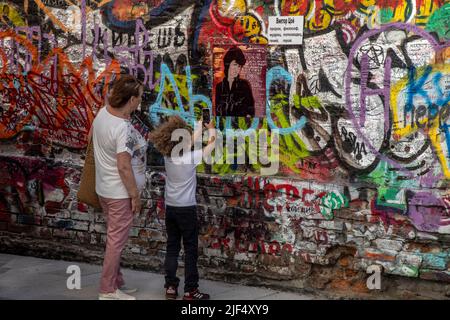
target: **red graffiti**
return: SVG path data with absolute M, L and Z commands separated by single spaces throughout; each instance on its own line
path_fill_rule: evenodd
M 39 61 L 37 50 L 30 41 L 11 31 L 2 31 L 0 35 L 0 40 L 12 43 L 18 50 L 27 52 L 27 56 L 25 65 L 18 63 L 19 57 L 8 55 L 4 48 L 0 48 L 0 58 L 2 62 L 2 67 L 0 71 L 0 101 L 3 106 L 10 106 L 3 112 L 0 124 L 0 138 L 11 138 L 21 131 L 25 126 L 30 125 L 36 127 L 45 141 L 73 148 L 82 148 L 86 146 L 87 135 L 95 113 L 102 106 L 107 84 L 111 80 L 113 73 L 121 73 L 117 62 L 113 61 L 100 75 L 96 77 L 91 58 L 85 58 L 78 70 L 70 61 L 61 48 L 53 49 L 43 60 Z M 104 89 L 99 92 L 101 85 Z
M 255 241 L 245 241 L 238 239 L 235 240 L 233 246 L 230 245 L 231 239 L 227 237 L 223 238 L 218 237 L 214 237 L 214 240 L 208 246 L 213 249 L 230 250 L 234 250 L 240 253 L 255 253 L 275 255 L 279 255 L 283 253 L 293 253 L 293 245 L 288 243 L 284 243 L 282 244 L 275 240 L 274 240 L 269 243 L 263 240 Z
M 70 189 L 65 182 L 65 178 L 68 172 L 66 168 L 62 167 L 51 167 L 43 160 L 34 158 L 0 157 L 0 170 L 2 173 L 0 176 L 0 192 L 5 203 L 18 209 L 20 213 L 27 213 L 29 208 L 33 208 L 37 204 L 46 208 L 47 213 L 49 213 L 61 210 L 62 203 L 69 193 Z M 56 191 L 61 193 L 62 197 L 61 201 L 57 201 L 50 195 Z M 9 207 L 7 211 L 12 211 Z

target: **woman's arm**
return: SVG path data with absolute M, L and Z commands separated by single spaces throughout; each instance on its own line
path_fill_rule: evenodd
M 122 181 L 126 188 L 128 193 L 131 198 L 132 210 L 133 213 L 139 213 L 141 209 L 140 193 L 139 193 L 135 179 L 132 169 L 131 162 L 131 155 L 127 152 L 122 152 L 117 154 L 117 163 L 118 171 Z

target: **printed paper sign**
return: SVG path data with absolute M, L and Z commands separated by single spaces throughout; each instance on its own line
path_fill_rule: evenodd
M 269 19 L 269 26 L 268 30 L 269 44 L 274 45 L 302 45 L 303 35 L 304 16 L 270 16 Z

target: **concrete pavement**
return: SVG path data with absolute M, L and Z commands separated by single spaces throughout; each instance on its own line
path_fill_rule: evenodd
M 44 300 L 92 300 L 98 298 L 97 292 L 101 270 L 101 266 L 77 262 L 44 259 L 6 254 L 0 254 L 0 299 L 27 300 L 39 299 Z M 218 300 L 311 300 L 317 298 L 311 295 L 306 295 L 284 292 L 258 287 L 252 287 L 200 279 L 200 288 L 211 295 L 211 299 Z M 140 290 L 135 294 L 138 300 L 159 300 L 164 299 L 164 277 L 160 274 L 143 271 L 138 271 L 124 268 L 122 271 L 129 287 L 136 287 Z M 81 289 L 68 290 L 67 285 L 67 278 L 72 275 L 65 272 L 70 265 L 79 265 L 81 272 Z

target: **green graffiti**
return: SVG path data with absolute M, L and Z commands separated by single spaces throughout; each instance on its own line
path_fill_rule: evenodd
M 164 107 L 174 109 L 179 109 L 182 107 L 185 111 L 189 111 L 189 95 L 188 88 L 187 79 L 186 75 L 180 75 L 174 74 L 174 77 L 177 88 L 173 88 L 171 83 L 166 77 L 165 79 L 163 101 Z M 207 105 L 205 104 L 194 106 L 194 113 L 198 119 L 201 114 L 201 109 Z M 178 90 L 182 100 L 184 106 L 178 106 L 175 91 Z M 161 82 L 155 88 L 155 92 L 159 92 L 161 89 Z M 159 79 L 161 75 L 158 71 L 155 75 L 155 79 Z M 199 77 L 196 75 L 192 75 L 192 81 L 194 81 Z
M 406 212 L 407 208 L 407 205 L 404 192 L 405 188 L 410 188 L 414 186 L 416 182 L 398 179 L 398 174 L 386 161 L 381 161 L 371 173 L 367 175 L 361 176 L 361 180 L 369 182 L 376 185 L 377 189 L 377 193 L 376 204 L 380 206 L 389 207 Z
M 297 95 L 295 95 L 293 101 L 294 99 L 294 107 L 296 107 L 298 109 L 302 107 L 302 106 L 312 108 L 316 108 L 318 109 L 322 107 L 322 106 L 318 98 L 318 97 L 315 96 L 301 97 Z
M 432 32 L 436 32 L 441 39 L 450 40 L 450 3 L 448 3 L 432 14 L 426 26 L 426 30 Z
M 284 166 L 288 168 L 294 173 L 298 173 L 302 170 L 296 166 L 300 159 L 308 157 L 310 155 L 302 139 L 297 134 L 293 133 L 291 134 L 280 136 L 280 163 Z M 285 108 L 289 108 L 288 97 L 284 94 L 277 94 L 272 99 L 271 105 L 273 117 L 278 120 L 278 125 L 283 128 L 289 127 L 291 125 L 285 114 Z M 298 96 L 293 98 L 295 105 L 298 109 L 300 105 Z
M 409 277 L 418 277 L 419 275 L 419 268 L 415 266 L 406 265 L 402 265 L 400 266 L 395 268 L 391 273 L 394 274 L 401 275 Z
M 344 207 L 348 207 L 349 203 L 347 197 L 341 194 L 337 194 L 333 192 L 331 192 L 322 197 L 321 201 L 320 210 L 322 215 L 328 220 L 330 220 L 334 218 L 333 210 L 340 209 Z
M 300 173 L 301 169 L 297 168 L 297 163 L 302 159 L 310 155 L 302 139 L 296 133 L 293 133 L 280 136 L 279 143 L 279 158 L 280 166 L 287 168 L 294 173 Z M 236 158 L 243 155 L 250 159 L 252 149 L 248 147 L 251 142 L 249 137 L 245 137 L 245 146 L 240 146 L 232 152 L 224 144 L 222 163 L 216 163 L 211 166 L 212 173 L 224 175 L 226 174 L 239 172 L 239 168 L 233 169 L 233 165 L 226 163 L 226 159 L 232 157 Z M 286 110 L 289 106 L 287 94 L 275 94 L 271 100 L 271 109 L 272 117 L 276 120 L 277 124 L 280 128 L 287 128 L 292 125 L 286 115 Z M 304 97 L 294 96 L 294 108 L 300 108 L 303 106 L 307 106 L 311 108 L 320 108 L 321 106 L 317 97 Z M 233 130 L 245 130 L 249 129 L 249 122 L 244 118 L 237 118 L 237 124 L 235 124 Z M 269 127 L 266 119 L 261 119 L 256 134 L 256 140 L 259 141 L 259 130 L 266 129 L 270 133 Z M 245 167 L 251 171 L 257 172 L 263 167 L 259 162 L 254 164 L 249 164 Z M 219 127 L 225 128 L 226 119 L 221 119 L 221 123 Z M 271 148 L 269 143 L 267 150 L 268 157 L 272 156 Z M 198 167 L 199 172 L 205 172 L 206 167 L 202 165 Z M 256 158 L 259 159 L 262 149 L 257 148 Z M 224 132 L 223 131 L 225 141 L 226 138 Z M 270 142 L 270 135 L 268 139 Z

